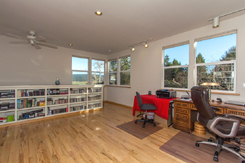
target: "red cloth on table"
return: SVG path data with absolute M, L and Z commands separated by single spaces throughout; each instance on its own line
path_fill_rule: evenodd
M 144 105 L 144 103 L 151 104 L 152 104 L 156 106 L 157 108 L 158 109 L 154 111 L 155 114 L 165 119 L 168 119 L 169 107 L 169 102 L 177 98 L 159 98 L 155 96 L 157 95 L 141 95 L 142 101 Z M 136 95 L 134 99 L 133 112 L 133 116 L 135 116 L 135 111 L 141 111 L 139 106 L 138 103 Z

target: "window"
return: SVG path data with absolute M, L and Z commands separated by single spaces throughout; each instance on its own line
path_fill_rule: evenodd
M 124 57 L 120 58 L 120 85 L 130 85 L 130 77 L 131 61 L 131 57 L 129 56 Z
M 92 84 L 104 84 L 104 61 L 98 60 L 96 60 L 92 59 L 92 66 L 91 64 L 92 68 Z
M 72 84 L 76 85 L 83 84 L 88 84 L 88 59 L 86 58 L 72 57 Z
M 188 86 L 188 75 L 189 55 L 189 46 L 188 42 L 178 44 L 169 46 L 163 48 L 164 58 L 164 66 L 163 70 L 164 74 L 164 87 L 179 88 L 187 88 Z
M 235 89 L 235 78 L 236 44 L 236 31 L 226 33 L 217 35 L 202 39 L 196 41 L 196 68 L 197 72 L 196 77 L 197 75 L 196 81 L 197 85 L 201 85 L 203 83 L 219 83 L 221 86 L 214 86 L 209 89 L 217 90 L 234 91 Z
M 117 59 L 113 59 L 115 60 L 111 60 L 107 63 L 109 63 L 109 84 L 112 85 L 117 85 Z

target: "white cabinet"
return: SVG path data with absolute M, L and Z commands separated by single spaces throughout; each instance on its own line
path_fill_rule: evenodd
M 103 104 L 103 85 L 60 85 L 56 86 L 42 85 L 36 85 L 34 86 L 8 86 L 0 87 L 0 125 L 8 123 L 22 121 L 39 118 L 51 116 L 61 114 L 65 114 L 78 111 L 92 110 L 93 109 L 102 108 Z

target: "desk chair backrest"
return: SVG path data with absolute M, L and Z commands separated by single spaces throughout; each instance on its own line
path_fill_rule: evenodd
M 140 94 L 137 92 L 136 91 L 136 95 L 139 107 L 141 107 L 143 104 Z
M 199 113 L 198 121 L 204 125 L 206 126 L 208 121 L 216 117 L 216 115 L 214 111 L 210 105 L 209 103 L 209 99 L 207 90 L 203 87 L 196 86 L 191 89 L 191 97 L 193 102 Z

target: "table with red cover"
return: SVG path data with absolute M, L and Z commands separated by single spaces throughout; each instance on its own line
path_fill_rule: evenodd
M 141 95 L 142 101 L 144 105 L 144 103 L 151 104 L 152 104 L 156 106 L 157 108 L 158 109 L 153 112 L 160 117 L 161 117 L 168 120 L 169 106 L 170 101 L 174 100 L 175 99 L 177 98 L 159 98 L 155 95 Z M 135 111 L 141 111 L 139 106 L 138 103 L 136 95 L 134 99 L 133 112 L 133 116 L 135 116 Z

